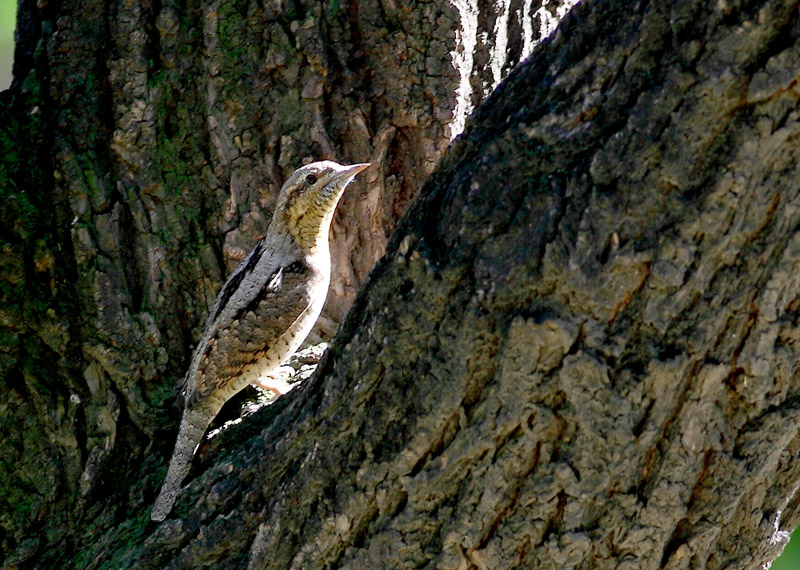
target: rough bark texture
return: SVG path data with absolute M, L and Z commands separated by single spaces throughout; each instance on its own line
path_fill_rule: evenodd
M 464 76 L 485 88 L 463 97 L 460 117 L 495 83 L 488 60 L 473 57 L 469 66 L 453 67 L 454 54 L 473 54 L 457 41 L 463 36 L 460 10 L 448 3 L 340 2 L 170 1 L 20 0 L 13 89 L 0 94 L 0 370 L 4 396 L 0 406 L 0 560 L 2 568 L 86 566 L 100 547 L 90 546 L 99 537 L 123 539 L 127 517 L 148 507 L 161 480 L 181 414 L 172 397 L 221 282 L 266 229 L 281 181 L 306 159 L 372 160 L 371 178 L 350 187 L 334 226 L 334 279 L 326 315 L 316 335 L 329 337 L 385 246 L 388 235 L 453 135 L 457 94 Z M 482 37 L 504 73 L 549 28 L 563 3 L 501 3 L 472 6 L 469 33 Z M 507 50 L 499 50 L 479 22 L 507 28 Z
M 379 14 L 400 30 L 409 16 L 440 40 L 430 5 L 364 7 L 327 5 L 287 15 L 248 5 L 204 7 L 132 6 L 80 3 L 87 19 L 36 20 L 48 42 L 30 57 L 46 59 L 2 112 L 15 114 L 0 143 L 19 160 L 3 211 L 3 369 L 10 398 L 3 404 L 3 499 L 11 507 L 1 521 L 5 567 L 146 568 L 754 568 L 777 555 L 798 519 L 800 396 L 796 364 L 800 358 L 800 178 L 798 171 L 800 32 L 797 3 L 774 0 L 758 2 L 586 2 L 482 105 L 429 181 L 394 236 L 314 378 L 289 396 L 214 440 L 200 456 L 172 519 L 156 526 L 146 519 L 165 460 L 154 409 L 162 400 L 230 257 L 264 221 L 257 185 L 312 152 L 306 141 L 327 144 L 314 120 L 349 108 L 345 86 L 337 107 L 314 106 L 315 72 L 329 94 L 331 71 L 372 69 L 333 50 L 320 63 L 306 47 L 340 32 L 336 46 L 366 46 L 360 14 Z M 384 129 L 382 113 L 363 114 L 371 147 L 358 135 L 335 137 L 337 148 L 403 152 L 404 163 L 382 160 L 381 192 L 420 180 L 441 147 L 431 133 L 436 121 Z M 267 124 L 238 112 L 246 97 L 262 103 L 261 79 L 279 73 L 301 95 L 270 94 L 262 109 L 280 109 Z M 266 70 L 246 65 L 249 48 L 269 62 L 271 45 L 300 46 L 293 76 L 291 57 Z M 208 25 L 226 42 L 260 33 L 232 62 L 216 61 Z M 436 84 L 427 109 L 456 109 Z M 140 38 L 124 50 L 102 52 L 115 37 Z M 61 52 L 71 36 L 95 39 L 77 51 Z M 337 114 L 327 132 L 359 132 Z M 188 93 L 207 93 L 202 114 Z M 23 152 L 26 145 L 55 149 L 54 154 Z M 364 83 L 349 96 L 372 98 Z M 109 60 L 107 85 L 96 62 Z M 285 116 L 292 103 L 312 110 Z

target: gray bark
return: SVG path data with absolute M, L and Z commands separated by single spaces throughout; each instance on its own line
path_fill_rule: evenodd
M 163 58 L 161 82 L 137 75 L 152 52 L 131 50 L 130 59 L 111 65 L 108 99 L 81 100 L 82 87 L 50 94 L 58 110 L 52 132 L 29 105 L 17 129 L 54 148 L 54 209 L 43 209 L 49 195 L 32 192 L 29 218 L 3 217 L 12 237 L 20 240 L 26 230 L 29 258 L 18 257 L 6 246 L 3 293 L 23 284 L 38 294 L 4 305 L 4 366 L 10 401 L 2 414 L 3 432 L 14 434 L 4 450 L 4 502 L 16 509 L 2 519 L 5 566 L 75 568 L 755 568 L 777 555 L 798 519 L 798 275 L 800 275 L 796 70 L 799 68 L 797 3 L 585 2 L 474 113 L 463 136 L 449 149 L 388 244 L 388 251 L 365 284 L 314 378 L 275 404 L 223 433 L 202 449 L 171 519 L 155 526 L 146 517 L 169 451 L 153 411 L 169 390 L 165 377 L 181 369 L 171 356 L 185 352 L 193 328 L 242 235 L 263 223 L 249 204 L 260 199 L 254 177 L 267 177 L 310 151 L 299 140 L 325 140 L 310 117 L 289 129 L 291 141 L 274 140 L 235 113 L 237 99 L 263 96 L 257 89 L 261 71 L 234 64 L 216 65 L 191 46 L 218 11 L 170 14 L 163 5 L 156 20 Z M 423 179 L 431 153 L 416 138 L 402 160 L 403 181 Z M 181 97 L 197 81 L 214 96 L 206 122 L 198 121 Z M 49 85 L 71 85 L 57 40 L 50 39 Z M 313 61 L 296 66 L 293 84 L 304 90 L 318 70 L 354 68 Z M 276 25 L 271 34 L 295 34 L 295 45 L 313 45 L 315 27 Z M 150 21 L 146 8 L 119 7 L 114 27 Z M 70 18 L 59 24 L 61 34 L 89 37 L 92 26 Z M 143 143 L 162 151 L 159 179 L 152 177 Z M 29 169 L 21 181 L 47 183 L 47 171 Z M 229 88 L 243 77 L 256 86 L 257 96 Z M 56 264 L 58 246 L 74 251 L 74 262 Z M 99 42 L 71 56 L 94 62 Z M 48 166 L 42 155 L 20 157 L 20 165 Z M 55 287 L 53 307 L 32 306 Z M 303 97 L 263 103 L 282 110 Z M 424 8 L 409 11 L 428 25 L 435 24 Z M 82 3 L 102 23 L 102 4 Z M 196 27 L 173 26 L 188 14 L 197 18 Z M 49 378 L 37 360 L 59 363 Z M 274 73 L 288 74 L 292 60 L 280 61 Z M 431 125 L 403 127 L 430 137 Z M 174 106 L 149 105 L 165 93 Z M 105 147 L 92 137 L 102 133 L 114 142 Z M 405 9 L 389 4 L 383 18 Z M 40 434 L 50 435 L 42 457 Z
M 0 95 L 0 368 L 4 397 L 0 410 L 0 559 L 2 567 L 89 565 L 93 537 L 102 536 L 151 502 L 174 438 L 180 412 L 172 399 L 210 306 L 224 278 L 266 229 L 280 181 L 307 159 L 370 160 L 377 163 L 368 186 L 352 187 L 334 224 L 334 273 L 326 314 L 314 336 L 329 338 L 385 245 L 387 236 L 450 140 L 457 89 L 462 75 L 491 84 L 488 67 L 452 68 L 461 16 L 453 6 L 337 3 L 178 2 L 20 1 L 13 86 Z M 510 47 L 547 31 L 533 14 L 524 33 L 510 25 Z M 490 19 L 496 6 L 484 3 L 477 12 Z M 502 59 L 517 57 L 509 46 Z

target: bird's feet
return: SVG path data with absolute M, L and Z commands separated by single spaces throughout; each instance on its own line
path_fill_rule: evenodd
M 260 378 L 253 383 L 253 385 L 260 388 L 274 393 L 276 397 L 286 394 L 294 388 L 299 383 L 288 383 L 296 373 L 294 368 L 286 364 L 275 369 L 267 375 Z

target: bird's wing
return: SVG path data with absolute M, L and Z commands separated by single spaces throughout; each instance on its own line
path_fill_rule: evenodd
M 245 367 L 259 360 L 272 347 L 311 304 L 316 277 L 309 266 L 299 261 L 283 264 L 266 259 L 259 263 L 258 258 L 264 245 L 260 242 L 226 282 L 210 314 L 202 340 L 197 347 L 185 379 L 185 399 L 187 406 L 192 407 L 218 389 L 239 376 Z M 250 291 L 249 295 L 240 296 L 242 290 Z
M 204 333 L 204 338 L 213 326 L 218 325 L 224 311 L 230 304 L 238 301 L 236 293 L 241 290 L 243 281 L 252 281 L 257 270 L 262 274 L 260 281 L 266 283 L 273 273 L 280 269 L 281 261 L 277 256 L 271 255 L 264 236 L 253 248 L 243 262 L 241 262 L 227 280 L 217 297 L 205 324 Z

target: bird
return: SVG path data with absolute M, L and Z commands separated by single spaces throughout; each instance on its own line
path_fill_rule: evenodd
M 345 166 L 331 161 L 319 161 L 300 167 L 284 183 L 279 193 L 271 222 L 265 234 L 225 282 L 208 315 L 201 338 L 195 348 L 182 385 L 184 410 L 175 446 L 162 487 L 151 512 L 151 520 L 163 521 L 171 511 L 197 448 L 206 430 L 225 402 L 238 392 L 279 366 L 298 349 L 318 318 L 326 298 L 330 279 L 329 231 L 334 211 L 347 185 L 371 164 L 362 163 Z

